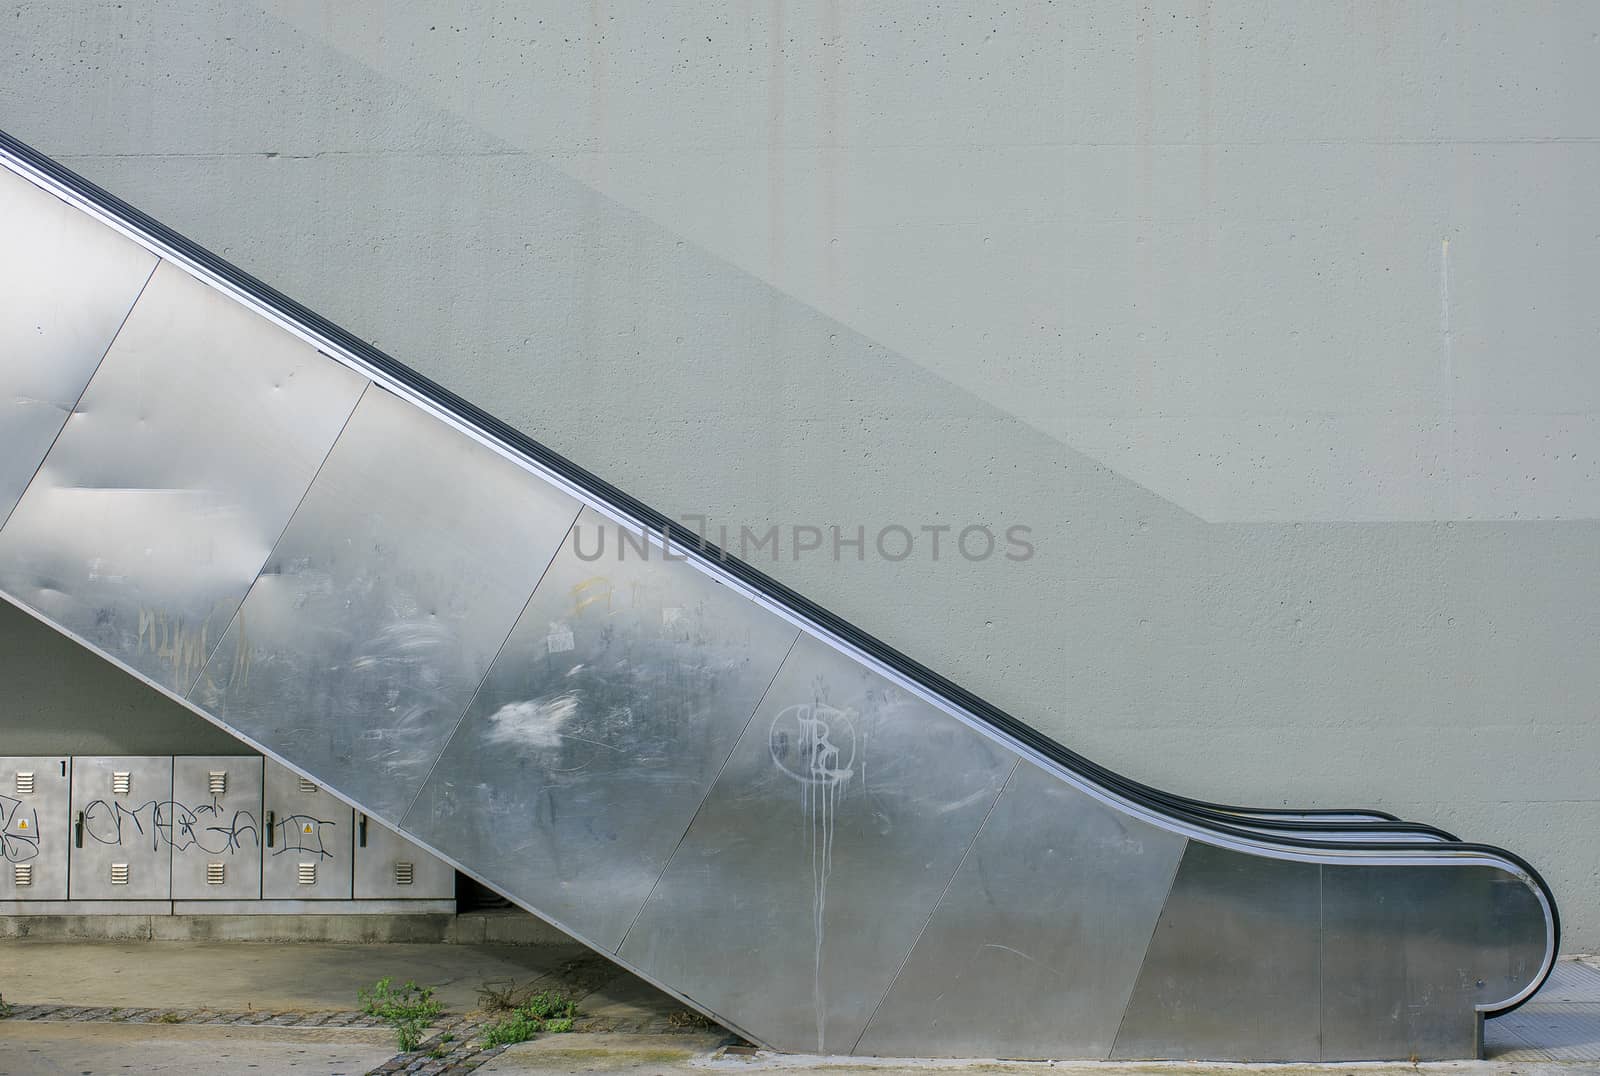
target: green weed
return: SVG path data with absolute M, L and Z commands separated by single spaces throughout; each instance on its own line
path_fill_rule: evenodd
M 358 990 L 358 996 L 362 1012 L 384 1019 L 395 1029 L 398 1048 L 401 1052 L 410 1052 L 419 1046 L 426 1028 L 443 1012 L 443 1005 L 433 997 L 433 987 L 421 987 L 409 980 L 401 987 L 394 987 L 391 978 L 385 977 L 369 988 Z

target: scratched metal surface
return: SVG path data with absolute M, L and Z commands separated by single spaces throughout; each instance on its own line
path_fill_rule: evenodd
M 424 840 L 481 869 L 486 879 L 519 896 L 602 949 L 616 950 L 798 634 L 796 628 L 687 564 L 617 552 L 618 529 L 587 509 L 552 564 L 403 825 Z
M 1545 939 L 1527 887 L 1498 870 L 1469 866 L 1453 870 L 1393 872 L 1370 867 L 1324 867 L 1322 918 L 1324 937 L 1322 988 L 1323 1056 L 1329 1060 L 1378 1060 L 1397 1057 L 1443 1059 L 1463 1057 L 1462 1044 L 1477 1035 L 1474 1006 L 1498 1001 L 1532 978 L 1544 955 Z M 1395 1008 L 1393 998 L 1416 999 L 1422 1003 Z
M 157 269 L 34 480 L 0 533 L 0 587 L 165 687 L 187 692 L 233 616 L 362 391 L 358 375 L 168 263 Z
M 66 900 L 69 831 L 70 779 L 66 756 L 13 756 L 0 759 L 0 901 L 21 900 Z M 27 884 L 17 885 L 19 865 L 28 867 Z M 19 774 L 31 775 L 19 783 Z
M 1149 940 L 1185 846 L 1185 839 L 1119 812 L 1025 761 L 1007 785 L 973 847 L 854 1052 L 882 1056 L 910 1056 L 932 1052 L 957 1057 L 1107 1057 Z
M 801 636 L 621 948 L 621 957 L 709 1008 L 730 1015 L 782 1050 L 848 1053 L 898 970 L 1017 761 L 1018 757 L 823 644 Z
M 379 816 L 398 821 L 420 786 L 579 510 L 577 502 L 381 388 L 367 390 L 197 685 L 192 697 L 228 726 L 313 773 Z
M 261 893 L 263 794 L 263 760 L 256 756 L 178 756 L 173 761 L 172 827 L 172 896 L 174 900 L 260 899 Z M 208 878 L 207 867 L 221 864 L 223 878 L 219 884 Z M 211 791 L 211 774 L 222 773 L 222 792 Z
M 1119 1059 L 1180 1058 L 1263 1061 L 1319 1058 L 1320 865 L 1253 856 L 1190 840 L 1153 933 L 1111 1055 Z M 1468 1056 L 1474 1045 L 1468 1042 L 1459 1056 Z
M 6 170 L 0 169 L 0 314 L 0 523 L 10 514 L 65 421 L 157 262 L 155 255 L 59 199 Z
M 318 900 L 323 899 L 351 899 L 353 889 L 354 811 L 320 786 L 307 787 L 297 774 L 268 758 L 264 770 L 264 835 L 262 893 L 264 899 Z M 309 883 L 300 868 L 309 863 L 316 868 Z
M 69 898 L 75 900 L 168 900 L 171 883 L 172 785 L 173 759 L 169 756 L 100 756 L 75 758 L 71 767 L 71 816 L 74 827 L 69 856 Z M 130 775 L 127 793 L 114 792 L 113 779 L 119 771 Z M 113 867 L 126 865 L 126 883 L 114 883 Z

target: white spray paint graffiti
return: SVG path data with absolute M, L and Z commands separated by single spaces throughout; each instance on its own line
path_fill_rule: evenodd
M 828 883 L 833 867 L 834 828 L 839 804 L 855 769 L 857 744 L 853 712 L 820 703 L 789 706 L 775 716 L 769 735 L 769 747 L 774 764 L 801 786 L 802 812 L 807 824 L 807 842 L 812 871 L 812 925 L 814 944 L 813 1008 L 815 1014 L 818 1052 L 824 1052 L 825 998 L 823 987 L 823 951 Z

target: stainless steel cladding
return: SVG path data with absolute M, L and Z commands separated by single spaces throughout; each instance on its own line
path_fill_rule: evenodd
M 817 640 L 805 635 L 795 645 L 619 951 L 626 961 L 718 1012 L 739 1012 L 741 1026 L 760 1028 L 763 1039 L 789 1050 L 845 1053 L 852 1049 L 938 901 L 1018 758 L 1011 752 Z
M 857 1048 L 860 1053 L 902 1057 L 928 1051 L 928 1044 L 954 1056 L 1108 1056 L 1115 1038 L 1144 954 L 1186 843 L 1183 837 L 1125 815 L 1025 761 L 1013 776 Z M 1036 1004 L 1039 997 L 1052 998 L 1048 1009 Z
M 160 266 L 0 536 L 0 586 L 53 621 L 172 691 L 187 692 L 231 620 L 363 389 L 356 375 L 171 265 Z
M 1211 809 L 1107 775 L 751 571 L 703 557 L 587 560 L 562 542 L 573 524 L 642 527 L 646 511 L 151 223 L 128 213 L 0 134 L 0 223 L 11 241 L 0 257 L 9 302 L 0 314 L 0 508 L 21 497 L 0 531 L 0 593 L 300 772 L 268 762 L 261 822 L 263 897 L 344 899 L 442 886 L 449 869 L 405 847 L 412 839 L 754 1040 L 781 1049 L 838 1053 L 1285 1060 L 1470 1057 L 1479 1050 L 1481 1017 L 1524 1000 L 1547 975 L 1556 947 L 1556 908 L 1541 878 L 1507 851 L 1441 839 L 1397 843 L 1380 814 Z M 203 827 L 188 797 L 220 809 L 255 803 L 250 774 L 221 759 L 182 768 L 176 795 L 169 759 L 74 765 L 71 896 L 166 895 L 168 849 Z M 1 792 L 8 857 L 29 855 L 15 821 L 61 777 L 33 759 Z M 178 851 L 180 890 L 253 884 L 233 860 Z M 11 887 L 61 885 L 41 839 L 34 876 Z M 363 850 L 352 805 L 370 816 Z
M 688 564 L 606 560 L 588 564 L 569 542 L 556 557 L 489 672 L 468 712 L 403 824 L 423 840 L 481 871 L 486 880 L 533 903 L 541 912 L 608 951 L 618 947 L 796 637 L 796 628 Z M 600 526 L 592 511 L 579 518 L 580 529 Z
M 0 295 L 5 295 L 0 307 L 0 523 L 8 516 L 56 438 L 157 262 L 153 253 L 15 174 L 0 168 Z
M 425 778 L 578 512 L 578 504 L 471 439 L 379 388 L 364 395 L 203 675 L 193 697 L 211 713 L 261 746 L 310 771 L 376 815 L 398 821 Z

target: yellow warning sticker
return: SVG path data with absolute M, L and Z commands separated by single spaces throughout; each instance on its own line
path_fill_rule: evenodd
M 313 828 L 312 824 L 308 822 L 304 824 L 303 829 L 303 833 L 309 834 L 313 832 Z
M 21 819 L 18 824 L 20 829 L 26 830 L 28 827 L 28 823 L 26 819 Z

